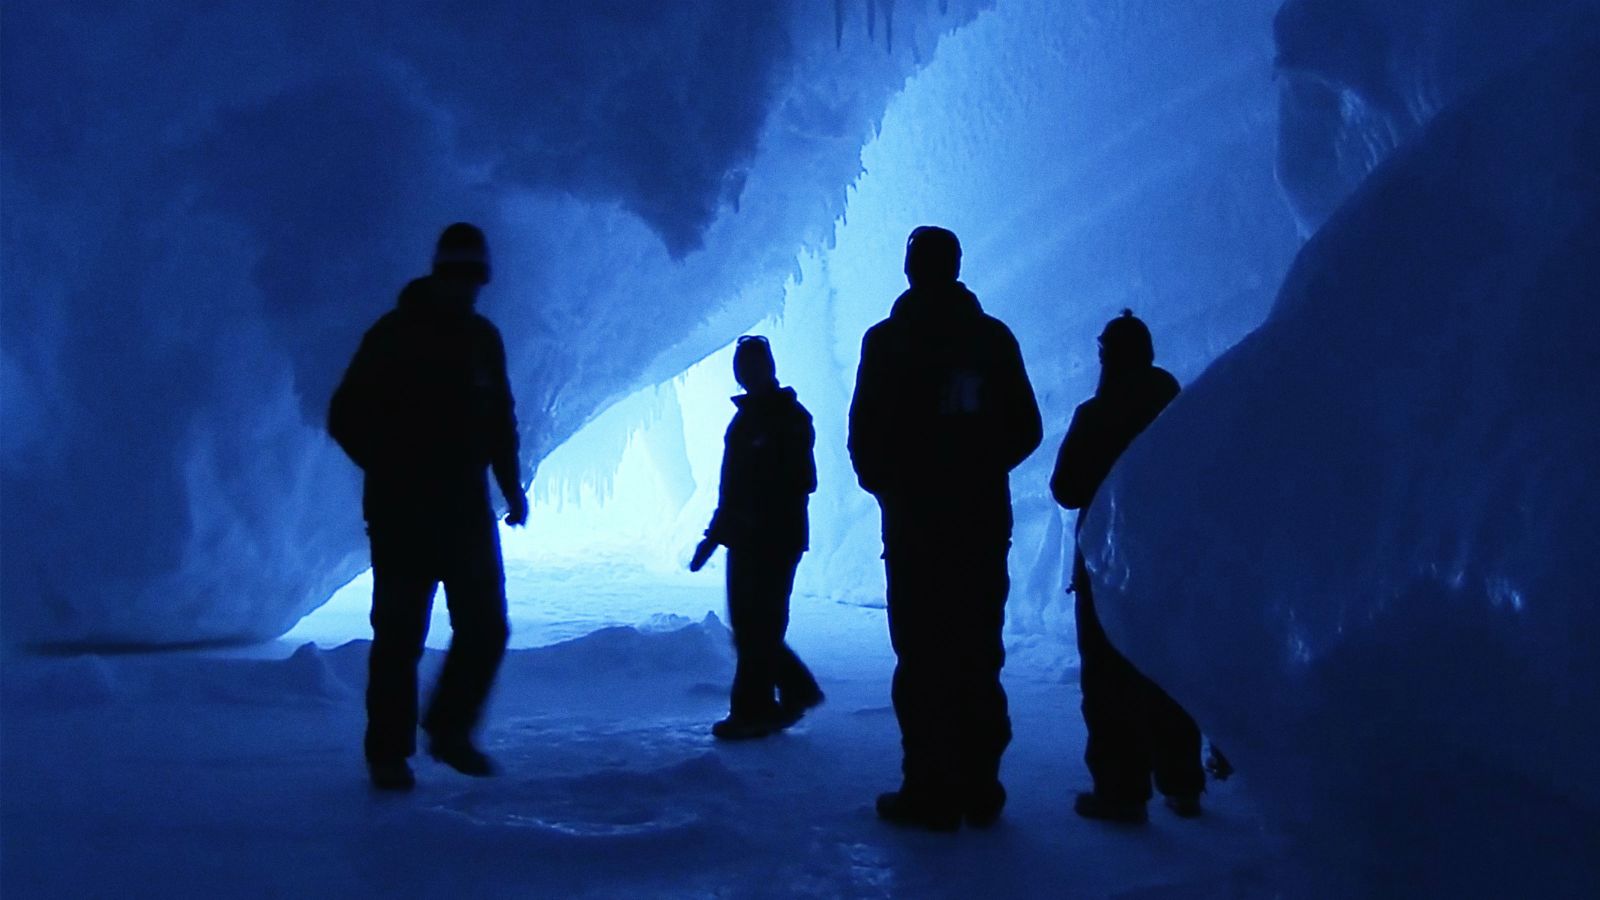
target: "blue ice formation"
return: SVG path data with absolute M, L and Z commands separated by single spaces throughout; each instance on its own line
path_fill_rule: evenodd
M 884 102 L 948 31 L 972 18 L 981 3 L 945 0 L 894 4 L 892 50 L 884 33 L 886 4 L 716 1 L 695 4 L 542 2 L 329 4 L 300 1 L 269 4 L 63 2 L 8 8 L 0 48 L 0 195 L 4 196 L 0 462 L 0 590 L 6 641 L 155 643 L 262 638 L 282 632 L 366 565 L 354 470 L 321 432 L 328 395 L 363 331 L 425 263 L 438 228 L 459 218 L 481 222 L 493 241 L 498 271 L 483 308 L 504 330 L 530 458 L 539 459 L 617 396 L 674 374 L 777 305 L 797 247 L 825 240 Z
M 1227 751 L 1262 802 L 1319 864 L 1325 896 L 1581 896 L 1600 882 L 1600 779 L 1593 761 L 1600 752 L 1600 605 L 1594 601 L 1600 577 L 1599 409 L 1597 405 L 1600 255 L 1600 6 L 1563 3 L 1558 29 L 1530 14 L 1536 40 L 1494 15 L 1474 19 L 1452 5 L 1431 40 L 1426 79 L 1392 61 L 1379 67 L 1391 89 L 1420 81 L 1450 84 L 1476 79 L 1406 130 L 1339 203 L 1322 180 L 1288 187 L 1334 207 L 1300 254 L 1266 322 L 1205 372 L 1131 450 L 1097 497 L 1082 538 L 1106 629 L 1140 667 L 1169 688 Z M 1368 21 L 1348 37 L 1381 45 L 1395 34 Z M 1303 141 L 1306 116 L 1288 115 L 1286 141 Z M 1279 25 L 1311 6 L 1361 8 L 1363 4 L 1291 3 Z M 1327 157 L 1338 156 L 1349 135 L 1329 128 Z M 1396 17 L 1402 39 L 1413 24 L 1410 13 Z

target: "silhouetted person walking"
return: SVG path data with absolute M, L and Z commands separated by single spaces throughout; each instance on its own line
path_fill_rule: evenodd
M 737 662 L 730 700 L 730 714 L 711 728 L 715 736 L 728 741 L 762 737 L 791 725 L 825 698 L 813 676 L 785 642 L 791 593 L 797 566 L 808 545 L 808 501 L 817 484 L 813 452 L 815 436 L 811 418 L 792 388 L 780 387 L 768 341 L 758 335 L 739 338 L 734 355 L 734 374 L 745 393 L 732 399 L 738 409 L 726 432 L 717 510 L 689 566 L 699 572 L 719 544 L 727 547 L 727 598 Z
M 903 738 L 902 788 L 878 797 L 877 814 L 888 821 L 939 830 L 956 829 L 964 816 L 970 824 L 985 826 L 997 820 L 1007 797 L 998 777 L 1001 757 L 1011 738 L 1006 694 L 999 680 L 1005 657 L 1002 633 L 1009 580 L 1007 561 L 1013 524 L 1008 476 L 1042 441 L 1040 415 L 1016 340 L 1004 324 L 983 312 L 974 294 L 958 281 L 961 251 L 955 234 L 925 225 L 910 234 L 904 267 L 911 288 L 897 299 L 888 318 L 867 331 L 850 415 L 849 449 L 861 486 L 878 498 L 882 513 L 890 636 L 897 658 L 891 695 Z
M 1201 764 L 1201 735 L 1194 720 L 1158 686 L 1138 671 L 1110 642 L 1098 619 L 1082 551 L 1075 551 L 1073 582 L 1081 671 L 1082 710 L 1088 734 L 1085 759 L 1094 783 L 1094 791 L 1077 795 L 1075 811 L 1084 817 L 1134 823 L 1146 821 L 1152 775 L 1171 808 L 1184 817 L 1198 816 L 1205 777 Z M 1146 325 L 1127 310 L 1105 327 L 1099 339 L 1102 370 L 1095 396 L 1077 408 L 1059 453 L 1050 484 L 1055 500 L 1068 509 L 1085 510 L 1120 455 L 1179 393 L 1179 384 L 1170 373 L 1154 365 L 1153 341 Z
M 369 329 L 331 403 L 328 431 L 365 473 L 363 505 L 371 546 L 374 579 L 365 754 L 374 786 L 402 790 L 415 784 L 407 759 L 415 752 L 418 711 L 417 672 L 437 585 L 444 584 L 453 636 L 423 727 L 430 737 L 429 754 L 467 775 L 492 775 L 494 763 L 474 746 L 472 734 L 507 645 L 508 629 L 502 558 L 485 473 L 490 468 L 510 507 L 507 523 L 523 525 L 529 512 L 519 478 L 518 436 L 502 341 L 496 327 L 473 309 L 479 290 L 491 278 L 488 251 L 482 232 L 469 223 L 450 225 L 439 238 L 431 275 L 408 283 L 394 308 Z

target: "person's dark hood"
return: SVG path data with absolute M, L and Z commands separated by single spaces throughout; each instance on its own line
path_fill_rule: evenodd
M 979 318 L 984 314 L 976 296 L 960 280 L 943 285 L 914 287 L 901 294 L 891 309 L 890 319 L 914 325 L 945 323 L 960 323 Z
M 735 396 L 730 399 L 741 411 L 760 412 L 796 406 L 798 403 L 796 391 L 791 387 L 782 387 L 775 390 L 754 394 L 746 393 Z

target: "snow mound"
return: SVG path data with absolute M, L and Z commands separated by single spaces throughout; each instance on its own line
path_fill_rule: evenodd
M 4 705 L 9 708 L 47 708 L 62 709 L 100 704 L 112 700 L 119 692 L 117 675 L 106 659 L 95 655 L 61 658 L 7 658 L 4 670 L 3 689 Z
M 1130 656 L 1196 714 L 1274 815 L 1300 834 L 1348 896 L 1416 889 L 1468 895 L 1566 893 L 1575 885 L 1600 885 L 1600 768 L 1600 658 L 1593 641 L 1600 628 L 1600 525 L 1599 454 L 1600 208 L 1600 32 L 1588 18 L 1568 38 L 1440 116 L 1419 139 L 1381 167 L 1302 252 L 1267 323 L 1199 379 L 1130 451 L 1101 492 L 1081 536 L 1108 631 Z
M 20 656 L 8 661 L 5 670 L 5 702 L 62 709 L 111 701 L 128 702 L 156 699 L 181 704 L 211 705 L 216 703 L 279 706 L 330 705 L 345 702 L 357 694 L 355 686 L 365 684 L 365 654 L 328 653 L 309 643 L 297 648 L 289 658 L 272 660 L 204 657 L 193 653 L 50 656 Z
M 510 654 L 506 667 L 528 668 L 541 677 L 581 678 L 603 673 L 609 676 L 636 677 L 665 672 L 692 673 L 705 678 L 720 678 L 732 672 L 731 634 L 714 613 L 708 612 L 701 622 L 663 630 L 663 621 L 654 622 L 645 629 L 629 626 L 606 627 L 584 636 L 543 647 Z

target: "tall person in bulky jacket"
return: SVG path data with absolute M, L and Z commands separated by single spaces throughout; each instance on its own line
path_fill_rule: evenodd
M 408 283 L 395 306 L 367 332 L 332 400 L 328 430 L 365 475 L 363 509 L 370 541 L 374 578 L 365 753 L 373 785 L 385 789 L 409 789 L 415 782 L 407 759 L 415 753 L 418 718 L 418 670 L 437 586 L 444 587 L 454 634 L 423 725 L 432 755 L 466 775 L 492 775 L 494 763 L 475 746 L 472 735 L 507 645 L 508 631 L 504 578 L 498 533 L 485 475 L 489 469 L 509 505 L 508 524 L 523 525 L 529 512 L 520 481 L 517 426 L 501 336 L 490 321 L 473 310 L 477 295 L 490 276 L 488 248 L 479 228 L 458 222 L 445 230 L 438 241 L 431 274 Z
M 903 780 L 900 789 L 878 797 L 877 814 L 890 822 L 938 830 L 994 823 L 1007 798 L 999 777 L 1001 757 L 1011 738 L 1007 699 L 1000 680 L 1005 655 L 1002 634 L 1009 583 L 1007 562 L 1013 525 L 1009 475 L 1042 441 L 1040 414 L 1016 339 L 1003 323 L 983 312 L 975 295 L 958 280 L 962 250 L 954 233 L 927 225 L 911 232 L 904 268 L 910 287 L 894 304 L 889 317 L 866 332 L 849 421 L 849 451 L 861 486 L 876 497 L 881 507 L 890 635 L 897 658 L 891 697 L 902 734 Z

